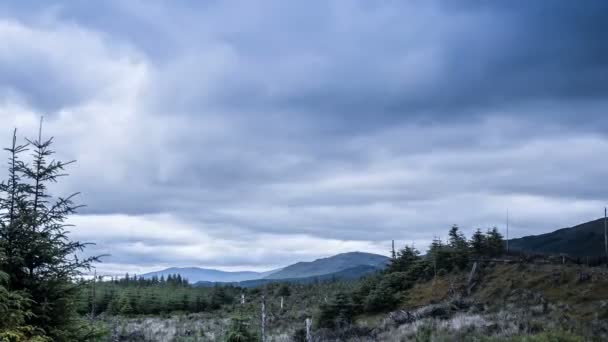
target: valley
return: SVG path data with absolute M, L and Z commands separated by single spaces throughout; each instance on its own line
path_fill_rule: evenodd
M 246 341 L 257 341 L 261 335 L 262 307 L 264 303 L 264 340 L 269 341 L 305 341 L 307 318 L 311 323 L 309 333 L 313 341 L 427 341 L 450 340 L 450 336 L 459 336 L 457 340 L 492 341 L 600 341 L 608 337 L 608 269 L 582 262 L 580 257 L 561 257 L 565 253 L 551 255 L 542 250 L 538 253 L 517 250 L 507 255 L 501 235 L 493 229 L 482 235 L 482 245 L 476 245 L 476 234 L 468 240 L 453 226 L 446 242 L 436 240 L 424 256 L 409 245 L 398 251 L 395 259 L 373 254 L 354 252 L 286 266 L 260 279 L 261 273 L 238 272 L 234 275 L 256 278 L 231 282 L 206 280 L 188 284 L 186 274 L 214 274 L 218 271 L 173 268 L 142 276 L 97 283 L 95 291 L 95 312 L 88 315 L 110 334 L 107 341 L 223 341 L 234 333 Z M 81 296 L 81 311 L 84 316 L 91 308 L 92 286 L 90 282 Z M 585 236 L 587 223 L 571 229 L 565 239 L 570 239 L 579 233 Z M 512 241 L 538 240 L 537 236 Z M 166 273 L 181 270 L 185 273 Z

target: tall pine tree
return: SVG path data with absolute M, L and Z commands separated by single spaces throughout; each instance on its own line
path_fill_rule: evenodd
M 495 226 L 486 233 L 486 245 L 488 255 L 492 257 L 497 257 L 503 255 L 505 251 L 505 242 L 502 235 Z
M 449 245 L 451 249 L 452 257 L 452 264 L 460 269 L 464 269 L 467 265 L 469 260 L 469 245 L 463 233 L 459 229 L 458 225 L 453 225 L 449 232 Z
M 469 243 L 472 254 L 476 257 L 480 257 L 485 255 L 487 251 L 486 244 L 486 236 L 484 235 L 480 229 L 477 229 L 475 233 L 473 234 Z
M 5 149 L 9 154 L 8 179 L 0 185 L 0 248 L 6 253 L 6 258 L 1 259 L 0 268 L 10 277 L 9 289 L 27 294 L 32 302 L 32 314 L 26 318 L 26 323 L 39 329 L 55 341 L 64 341 L 85 340 L 91 337 L 91 331 L 77 317 L 73 299 L 78 289 L 74 280 L 90 267 L 92 262 L 97 261 L 96 257 L 80 259 L 75 255 L 86 247 L 85 243 L 70 240 L 67 235 L 67 226 L 66 219 L 79 208 L 73 201 L 75 194 L 65 197 L 53 197 L 48 190 L 48 184 L 57 182 L 64 174 L 65 167 L 70 164 L 52 159 L 54 152 L 51 148 L 54 139 L 42 140 L 41 132 L 36 140 L 27 140 L 27 144 L 18 145 L 15 130 L 11 147 Z M 31 151 L 31 162 L 24 161 L 21 157 L 25 151 Z

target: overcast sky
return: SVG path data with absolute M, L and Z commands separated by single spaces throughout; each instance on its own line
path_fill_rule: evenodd
M 73 218 L 73 238 L 97 243 L 87 252 L 112 254 L 97 268 L 100 273 L 142 272 L 170 266 L 197 266 L 233 270 L 262 270 L 337 253 L 358 250 L 387 254 L 392 239 L 424 249 L 434 236 L 444 236 L 455 222 L 467 233 L 495 225 L 504 230 L 507 207 L 511 213 L 511 236 L 538 234 L 601 217 L 606 202 L 608 165 L 608 2 L 604 1 L 237 1 L 15 1 L 0 2 L 0 136 L 7 145 L 14 126 L 23 135 L 33 135 L 41 115 L 45 117 L 44 133 L 56 137 L 59 158 L 79 160 L 70 169 L 71 176 L 53 188 L 58 195 L 81 191 L 80 202 L 89 205 Z

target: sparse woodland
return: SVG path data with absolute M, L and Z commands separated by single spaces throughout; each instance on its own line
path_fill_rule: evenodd
M 468 240 L 455 225 L 449 230 L 447 242 L 435 239 L 425 255 L 409 245 L 399 250 L 384 271 L 356 281 L 334 281 L 311 284 L 275 283 L 248 289 L 231 286 L 204 288 L 188 287 L 176 275 L 166 279 L 144 279 L 132 277 L 97 284 L 95 312 L 105 322 L 115 340 L 132 341 L 261 341 L 261 304 L 263 295 L 265 304 L 267 341 L 306 341 L 305 321 L 312 318 L 311 339 L 317 341 L 451 341 L 455 335 L 462 341 L 601 341 L 608 335 L 608 291 L 608 272 L 600 268 L 571 264 L 535 264 L 520 256 L 505 257 L 504 242 L 497 229 L 478 230 Z M 90 309 L 91 286 L 85 287 L 80 301 L 83 315 Z M 471 272 L 473 264 L 477 264 L 476 272 Z

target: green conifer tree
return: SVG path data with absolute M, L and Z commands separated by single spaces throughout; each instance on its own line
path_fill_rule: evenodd
M 486 247 L 486 237 L 479 228 L 476 231 L 471 238 L 470 243 L 469 243 L 472 254 L 477 257 L 481 257 L 487 254 Z
M 420 252 L 415 248 L 411 246 L 406 246 L 397 253 L 397 258 L 391 260 L 391 263 L 388 268 L 389 272 L 407 272 L 416 262 L 420 260 Z
M 91 330 L 78 318 L 74 299 L 78 289 L 74 281 L 98 259 L 95 257 L 80 259 L 75 255 L 85 248 L 86 244 L 68 239 L 66 232 L 66 218 L 80 208 L 72 202 L 76 194 L 65 197 L 54 198 L 48 193 L 47 185 L 58 181 L 65 173 L 64 168 L 72 162 L 50 160 L 55 152 L 51 149 L 53 139 L 43 140 L 40 133 L 37 140 L 28 140 L 26 145 L 18 145 L 15 131 L 11 147 L 5 149 L 9 154 L 8 179 L 0 184 L 0 247 L 7 256 L 0 260 L 0 269 L 10 277 L 10 289 L 27 294 L 32 303 L 32 315 L 26 316 L 26 323 L 42 331 L 56 341 L 86 340 L 91 337 Z M 32 163 L 22 161 L 21 155 L 29 149 L 32 154 Z
M 448 271 L 452 271 L 452 254 L 448 247 L 442 242 L 440 238 L 434 238 L 429 248 L 428 255 L 430 258 L 429 262 L 432 263 L 433 271 L 433 276 L 437 272 L 441 270 Z
M 502 234 L 500 234 L 497 228 L 494 227 L 486 233 L 486 247 L 488 255 L 492 257 L 498 257 L 504 254 L 505 250 L 505 243 Z
M 459 229 L 458 225 L 453 225 L 449 232 L 449 244 L 451 251 L 451 261 L 454 266 L 460 269 L 464 269 L 468 265 L 469 257 L 469 245 L 463 233 Z

